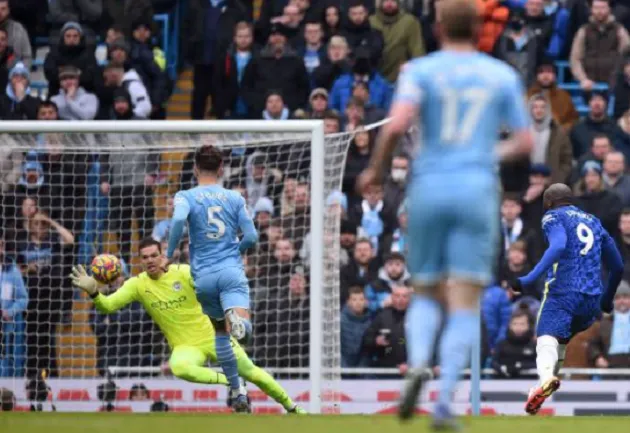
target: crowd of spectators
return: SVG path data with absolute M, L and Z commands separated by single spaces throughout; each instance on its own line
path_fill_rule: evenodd
M 412 169 L 413 133 L 401 140 L 384 185 L 357 196 L 354 181 L 367 164 L 375 141 L 375 130 L 364 127 L 385 118 L 401 66 L 436 49 L 435 0 L 187 0 L 181 34 L 184 57 L 193 70 L 192 119 L 323 119 L 326 133 L 352 132 L 340 190 L 326 196 L 327 211 L 341 215 L 339 253 L 341 366 L 406 368 L 404 318 L 411 294 L 405 255 L 408 247 L 405 188 Z M 535 145 L 529 158 L 500 166 L 503 197 L 499 214 L 501 233 L 495 283 L 486 289 L 482 304 L 483 358 L 501 377 L 514 377 L 532 365 L 535 317 L 542 298 L 542 284 L 517 294 L 504 283 L 528 272 L 542 255 L 546 244 L 540 226 L 543 192 L 550 183 L 563 182 L 575 189 L 577 205 L 601 219 L 606 229 L 617 239 L 626 260 L 626 280 L 630 279 L 630 188 L 626 162 L 630 156 L 630 11 L 621 0 L 477 0 L 482 20 L 477 48 L 512 65 L 523 78 Z M 107 233 L 124 263 L 133 269 L 133 234 L 153 236 L 164 243 L 168 233 L 168 218 L 156 221 L 157 188 L 164 175 L 175 184 L 169 193 L 194 183 L 191 154 L 185 156 L 181 173 L 163 173 L 159 152 L 85 154 L 67 151 L 72 135 L 41 134 L 31 152 L 20 152 L 10 145 L 0 144 L 0 189 L 1 207 L 0 268 L 2 325 L 0 375 L 32 376 L 43 367 L 57 375 L 56 326 L 71 323 L 73 294 L 65 275 L 86 241 L 89 202 L 97 200 L 107 226 L 96 229 Z M 38 0 L 19 2 L 0 0 L 0 93 L 0 120 L 164 119 L 173 83 L 165 72 L 164 54 L 154 43 L 153 13 L 173 11 L 177 0 L 86 1 Z M 260 365 L 277 367 L 302 367 L 308 365 L 310 221 L 309 152 L 302 142 L 275 147 L 226 151 L 225 186 L 242 192 L 260 233 L 260 244 L 244 258 L 251 287 L 255 338 L 249 350 Z M 90 322 L 97 339 L 97 368 L 102 375 L 109 365 L 158 364 L 165 347 L 143 310 L 133 306 L 107 318 L 93 313 Z M 615 302 L 615 315 L 604 321 L 588 347 L 587 360 L 597 367 L 630 366 L 629 286 L 623 285 Z M 36 50 L 35 37 L 48 35 L 50 48 L 42 67 L 49 87 L 47 100 L 32 94 L 30 84 Z M 107 45 L 107 61 L 98 62 L 94 51 L 99 40 Z M 113 142 L 121 138 L 114 132 L 81 140 Z M 557 61 L 569 62 L 560 75 Z M 183 243 L 181 261 L 189 254 Z M 164 198 L 171 213 L 173 200 Z

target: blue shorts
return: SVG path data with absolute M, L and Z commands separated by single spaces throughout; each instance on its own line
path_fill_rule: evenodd
M 409 239 L 408 268 L 414 281 L 421 284 L 431 285 L 450 277 L 482 284 L 488 284 L 492 278 L 498 244 L 498 188 L 495 182 L 485 179 L 480 182 L 460 176 L 457 183 L 451 187 L 446 187 L 444 179 L 438 178 L 429 182 L 421 181 L 410 187 L 408 195 L 408 235 Z
M 563 343 L 568 342 L 574 335 L 587 329 L 597 320 L 601 317 L 600 300 L 600 296 L 596 295 L 589 295 L 576 292 L 566 292 L 558 294 L 552 294 L 546 295 L 541 304 L 538 315 L 537 324 L 537 336 L 549 335 L 558 339 Z
M 249 288 L 248 280 L 243 269 L 239 267 L 229 267 L 216 272 L 204 275 L 195 280 L 195 292 L 205 314 L 215 319 L 220 319 L 224 318 L 224 312 L 232 308 L 240 308 L 249 309 L 250 305 Z

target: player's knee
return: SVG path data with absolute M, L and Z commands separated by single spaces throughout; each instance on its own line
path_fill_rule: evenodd
M 171 360 L 169 363 L 171 371 L 172 371 L 173 375 L 179 378 L 183 379 L 187 379 L 190 374 L 189 367 L 189 363 L 185 361 L 181 360 L 174 360 L 176 361 Z
M 226 311 L 226 318 L 230 326 L 230 333 L 240 344 L 246 344 L 250 339 L 252 332 L 252 325 L 248 317 L 247 311 L 240 309 L 231 309 Z
M 548 350 L 552 350 L 557 353 L 559 345 L 558 340 L 554 337 L 548 335 L 544 335 L 537 338 L 537 345 L 536 347 L 537 353 Z

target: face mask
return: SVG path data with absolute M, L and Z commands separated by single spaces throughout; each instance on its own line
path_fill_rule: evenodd
M 399 169 L 395 168 L 391 170 L 391 175 L 392 179 L 396 182 L 402 182 L 406 180 L 407 174 L 407 170 L 405 169 Z

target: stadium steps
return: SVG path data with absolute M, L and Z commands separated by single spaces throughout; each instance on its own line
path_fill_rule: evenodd
M 190 120 L 191 116 L 190 111 L 192 97 L 193 83 L 193 73 L 192 68 L 187 68 L 180 73 L 173 92 L 167 104 L 167 120 Z
M 89 324 L 89 316 L 92 306 L 92 302 L 87 299 L 86 295 L 82 293 L 80 297 L 73 302 L 73 307 L 72 322 L 70 326 L 60 327 L 60 331 L 57 336 L 57 358 L 59 374 L 62 377 L 98 377 L 98 372 L 96 366 L 96 339 Z

